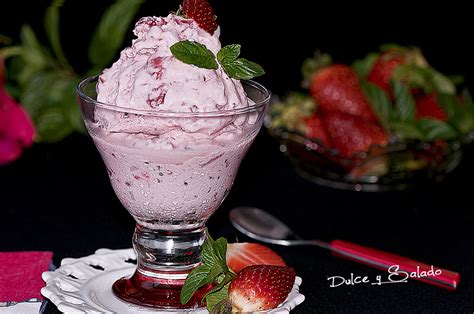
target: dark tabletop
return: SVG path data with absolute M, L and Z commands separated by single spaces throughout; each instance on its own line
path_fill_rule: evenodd
M 295 309 L 294 313 L 335 312 L 474 312 L 474 253 L 473 238 L 474 212 L 472 180 L 474 150 L 469 148 L 463 162 L 444 183 L 433 186 L 421 186 L 413 191 L 393 193 L 362 193 L 334 190 L 317 186 L 300 178 L 266 133 L 262 131 L 243 162 L 233 189 L 219 210 L 213 215 L 208 224 L 211 233 L 215 236 L 225 235 L 229 240 L 248 241 L 232 227 L 227 218 L 229 210 L 238 205 L 256 206 L 271 212 L 296 230 L 303 238 L 342 239 L 396 253 L 461 273 L 461 282 L 458 291 L 450 292 L 419 282 L 400 284 L 343 286 L 330 289 L 328 277 L 357 275 L 373 277 L 386 273 L 334 257 L 328 252 L 314 247 L 274 248 L 303 279 L 301 290 L 307 300 Z M 468 86 L 473 87 L 472 10 L 459 3 L 420 5 L 415 9 L 415 2 L 379 2 L 372 4 L 356 2 L 349 8 L 336 1 L 270 1 L 241 0 L 237 1 L 213 1 L 220 18 L 223 44 L 241 43 L 246 57 L 262 64 L 268 73 L 261 81 L 279 95 L 298 87 L 301 78 L 299 68 L 304 58 L 310 56 L 315 48 L 331 53 L 338 62 L 351 62 L 386 42 L 395 42 L 422 47 L 429 61 L 442 72 L 465 75 Z M 64 257 L 79 257 L 94 253 L 99 248 L 130 248 L 134 222 L 114 195 L 101 159 L 89 137 L 74 135 L 57 144 L 36 144 L 15 163 L 0 168 L 0 251 L 53 250 L 56 266 Z M 67 1 L 62 11 L 62 32 L 64 48 L 72 63 L 86 70 L 87 43 L 101 13 L 113 1 Z M 5 13 L 0 20 L 0 32 L 15 38 L 21 24 L 28 22 L 37 30 L 42 28 L 44 9 L 50 1 L 28 1 L 28 11 L 24 1 L 9 1 L 1 5 Z M 179 4 L 179 0 L 148 1 L 138 15 L 162 15 Z
M 284 156 L 279 153 L 278 146 L 263 130 L 243 161 L 233 188 L 225 202 L 208 223 L 210 232 L 216 236 L 225 235 L 230 241 L 247 240 L 231 226 L 227 217 L 229 210 L 238 205 L 256 206 L 271 212 L 286 222 L 304 238 L 342 239 L 396 253 L 459 272 L 462 280 L 457 292 L 449 292 L 423 283 L 413 282 L 378 286 L 368 285 L 343 286 L 330 288 L 328 278 L 332 276 L 350 277 L 351 273 L 372 278 L 386 273 L 334 257 L 326 251 L 311 247 L 273 247 L 303 279 L 301 291 L 307 299 L 294 313 L 331 312 L 411 312 L 418 311 L 441 312 L 472 312 L 474 308 L 474 254 L 472 230 L 474 219 L 470 179 L 474 170 L 472 165 L 473 149 L 467 151 L 464 162 L 443 184 L 421 187 L 414 191 L 381 194 L 341 191 L 320 187 L 299 177 Z M 94 253 L 97 248 L 130 248 L 133 221 L 114 195 L 102 162 L 91 140 L 85 136 L 75 135 L 56 145 L 36 145 L 14 164 L 0 168 L 1 219 L 0 224 L 0 251 L 49 250 L 54 251 L 54 261 L 58 266 L 61 259 L 67 257 L 79 257 Z

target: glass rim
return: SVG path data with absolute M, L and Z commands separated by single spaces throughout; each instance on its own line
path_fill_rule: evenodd
M 164 111 L 135 109 L 117 106 L 101 102 L 94 99 L 85 93 L 85 88 L 93 82 L 98 80 L 99 75 L 95 75 L 84 79 L 76 86 L 76 92 L 81 99 L 94 104 L 94 106 L 112 111 L 139 115 L 163 117 L 178 117 L 182 118 L 205 117 L 214 117 L 231 116 L 254 112 L 268 104 L 271 97 L 271 92 L 261 84 L 251 80 L 241 80 L 242 84 L 249 86 L 260 91 L 263 96 L 263 100 L 256 102 L 250 106 L 234 109 L 230 109 L 218 111 L 200 112 L 179 112 L 163 110 Z

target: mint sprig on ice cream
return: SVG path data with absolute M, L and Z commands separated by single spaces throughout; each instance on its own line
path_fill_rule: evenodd
M 218 52 L 217 56 L 204 45 L 194 41 L 185 40 L 176 43 L 170 47 L 171 52 L 176 58 L 184 63 L 193 65 L 202 68 L 213 70 L 217 70 L 221 66 L 228 76 L 234 79 L 241 80 L 248 80 L 265 74 L 264 69 L 256 63 L 243 58 L 239 58 L 241 47 L 240 45 L 236 44 L 229 45 L 224 47 Z

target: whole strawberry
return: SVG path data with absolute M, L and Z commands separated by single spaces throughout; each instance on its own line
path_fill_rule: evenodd
M 232 305 L 232 311 L 242 312 L 246 313 L 251 312 L 261 311 L 274 308 L 280 304 L 286 299 L 292 288 L 295 280 L 295 271 L 291 268 L 280 266 L 258 265 L 246 267 L 238 273 L 236 278 L 231 283 L 228 292 L 230 301 Z
M 322 69 L 314 75 L 310 89 L 311 94 L 319 105 L 319 109 L 324 112 L 340 112 L 353 115 L 372 122 L 377 121 L 365 96 L 361 88 L 357 75 L 349 66 L 336 64 Z
M 429 94 L 416 99 L 416 105 L 417 109 L 416 116 L 417 119 L 427 118 L 440 120 L 443 121 L 447 121 L 447 116 L 445 112 L 439 104 L 436 96 L 433 92 Z
M 320 114 L 316 113 L 311 116 L 303 119 L 306 131 L 305 135 L 307 138 L 319 140 L 324 146 L 329 147 L 330 143 L 329 137 L 325 128 Z
M 368 76 L 368 81 L 375 84 L 384 90 L 389 94 L 392 95 L 392 89 L 390 83 L 392 79 L 394 71 L 401 65 L 405 64 L 407 61 L 407 57 L 402 51 L 398 50 L 390 50 L 380 55 L 374 64 Z
M 214 12 L 212 7 L 207 0 L 184 0 L 182 6 L 183 11 L 186 16 L 195 20 L 200 27 L 212 35 L 214 33 L 218 26 Z
M 373 65 L 371 70 L 368 75 L 367 80 L 372 83 L 380 87 L 393 97 L 393 91 L 391 85 L 391 80 L 397 80 L 409 85 L 415 85 L 412 89 L 412 93 L 416 94 L 422 90 L 431 86 L 431 83 L 422 79 L 420 82 L 420 75 L 428 70 L 429 66 L 422 53 L 418 48 L 411 48 L 398 46 L 387 50 L 379 56 Z M 409 66 L 401 69 L 404 65 Z M 399 69 L 403 71 L 396 71 Z
M 337 149 L 343 157 L 350 158 L 357 153 L 369 151 L 372 145 L 378 145 L 383 146 L 387 144 L 387 135 L 383 129 L 378 125 L 364 120 L 358 117 L 339 112 L 331 112 L 326 114 L 323 122 L 331 141 L 333 147 Z

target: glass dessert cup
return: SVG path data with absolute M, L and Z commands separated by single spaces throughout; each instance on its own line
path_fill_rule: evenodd
M 201 300 L 208 287 L 202 288 L 186 305 L 180 304 L 180 292 L 188 273 L 201 264 L 200 251 L 205 238 L 205 223 L 223 201 L 231 188 L 240 163 L 261 127 L 269 100 L 269 92 L 260 84 L 250 81 L 241 82 L 251 102 L 250 106 L 236 109 L 202 113 L 137 110 L 97 102 L 95 88 L 98 77 L 91 77 L 80 83 L 77 89 L 82 114 L 86 127 L 103 159 L 114 191 L 124 206 L 137 222 L 132 242 L 137 255 L 137 269 L 130 278 L 121 278 L 112 287 L 114 294 L 123 300 L 134 304 L 168 310 L 197 308 L 202 307 Z

